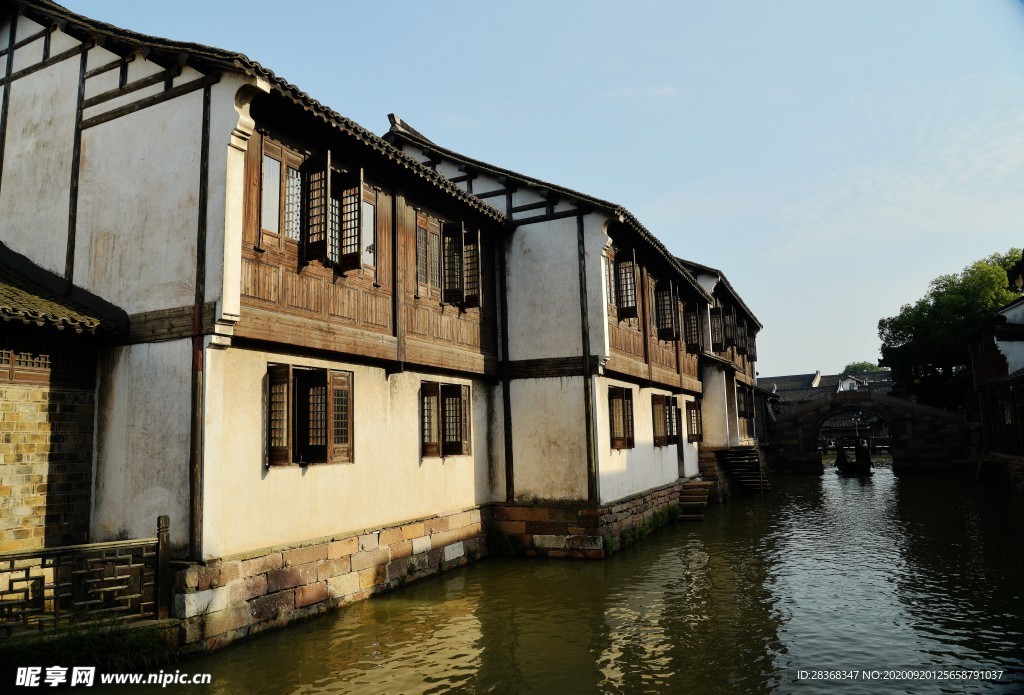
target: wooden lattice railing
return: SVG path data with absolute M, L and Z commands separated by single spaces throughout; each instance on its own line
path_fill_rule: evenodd
M 0 635 L 10 636 L 28 629 L 43 631 L 57 627 L 61 623 L 94 621 L 113 618 L 126 620 L 167 618 L 169 609 L 171 580 L 168 567 L 168 516 L 158 518 L 157 536 L 153 538 L 88 544 L 24 551 L 0 553 Z

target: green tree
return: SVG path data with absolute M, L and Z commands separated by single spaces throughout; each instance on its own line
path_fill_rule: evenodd
M 847 365 L 842 372 L 844 374 L 859 374 L 883 371 L 883 368 L 872 362 L 868 361 L 856 361 Z
M 896 316 L 881 319 L 878 325 L 882 356 L 881 365 L 893 369 L 893 378 L 903 395 L 939 393 L 940 385 L 969 366 L 970 360 L 964 335 L 972 326 L 1020 296 L 1020 291 L 1010 287 L 1006 272 L 1021 256 L 1021 249 L 1012 248 L 1004 253 L 996 253 L 968 265 L 959 273 L 940 276 L 932 280 L 925 296 L 914 303 L 903 305 Z

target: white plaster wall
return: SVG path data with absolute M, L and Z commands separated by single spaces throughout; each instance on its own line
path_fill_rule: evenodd
M 191 344 L 188 340 L 109 348 L 100 361 L 97 406 L 97 425 L 91 541 L 105 541 L 124 536 L 137 538 L 155 536 L 156 518 L 164 513 L 171 517 L 171 544 L 180 547 L 187 546 L 189 519 L 189 444 L 190 438 Z
M 724 369 L 715 365 L 708 365 L 703 368 L 702 417 L 703 438 L 702 445 L 709 447 L 725 447 L 729 445 L 729 435 L 730 435 L 727 399 L 728 381 Z
M 517 500 L 586 500 L 588 496 L 586 437 L 584 423 L 584 386 L 582 376 L 565 378 L 521 379 L 512 381 L 510 385 L 515 495 Z
M 76 56 L 17 80 L 10 86 L 10 99 L 0 196 L 0 240 L 47 270 L 63 275 L 66 267 L 69 190 L 80 59 Z M 41 48 L 37 52 L 34 47 L 39 41 L 15 52 L 15 64 L 24 67 L 41 59 Z M 17 34 L 24 38 L 42 27 L 21 16 Z M 8 37 L 10 22 L 4 22 L 0 36 Z
M 599 498 L 601 504 L 607 504 L 634 494 L 674 482 L 680 477 L 677 445 L 654 447 L 652 394 L 671 395 L 668 391 L 656 389 L 643 389 L 633 384 L 603 377 L 595 377 L 595 422 L 597 426 L 598 474 Z M 634 445 L 632 449 L 611 449 L 608 386 L 618 386 L 631 388 L 633 395 Z
M 516 360 L 574 356 L 582 355 L 581 343 L 579 279 L 576 226 L 575 217 L 551 222 L 520 227 L 512 234 L 507 266 L 509 349 L 511 359 Z
M 209 559 L 281 544 L 362 530 L 491 502 L 495 478 L 490 465 L 502 466 L 501 458 L 488 451 L 489 428 L 494 419 L 490 388 L 481 382 L 413 373 L 385 375 L 384 369 L 233 348 L 207 351 L 203 555 Z M 272 362 L 353 371 L 354 464 L 264 467 L 267 363 Z M 472 385 L 472 455 L 431 458 L 420 457 L 419 389 L 422 380 Z
M 200 90 L 88 129 L 83 132 L 75 268 L 75 282 L 131 313 L 191 305 L 194 301 L 196 274 L 196 247 L 202 118 L 202 94 Z

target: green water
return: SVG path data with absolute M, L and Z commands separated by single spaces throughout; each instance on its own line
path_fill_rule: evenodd
M 165 688 L 162 692 L 263 693 L 689 693 L 891 693 L 1024 692 L 1024 500 L 1005 491 L 961 480 L 897 479 L 881 468 L 868 482 L 838 478 L 830 469 L 824 476 L 775 478 L 769 498 L 740 499 L 710 510 L 704 523 L 679 523 L 604 562 L 488 560 L 316 619 L 234 645 L 207 657 L 180 662 L 177 671 L 212 673 L 212 687 Z M 798 678 L 801 670 L 900 671 L 1003 671 L 1000 681 L 854 680 L 812 681 Z M 156 692 L 161 688 L 97 687 L 92 692 Z

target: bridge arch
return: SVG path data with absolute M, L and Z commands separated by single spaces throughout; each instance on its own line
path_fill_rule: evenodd
M 968 439 L 963 415 L 921 405 L 913 401 L 891 397 L 871 390 L 859 390 L 830 393 L 804 404 L 781 416 L 773 423 L 769 436 L 768 463 L 772 470 L 821 474 L 824 470 L 818 448 L 817 434 L 825 421 L 838 414 L 850 411 L 859 411 L 873 414 L 888 424 L 894 472 L 898 475 L 915 472 L 968 470 Z

